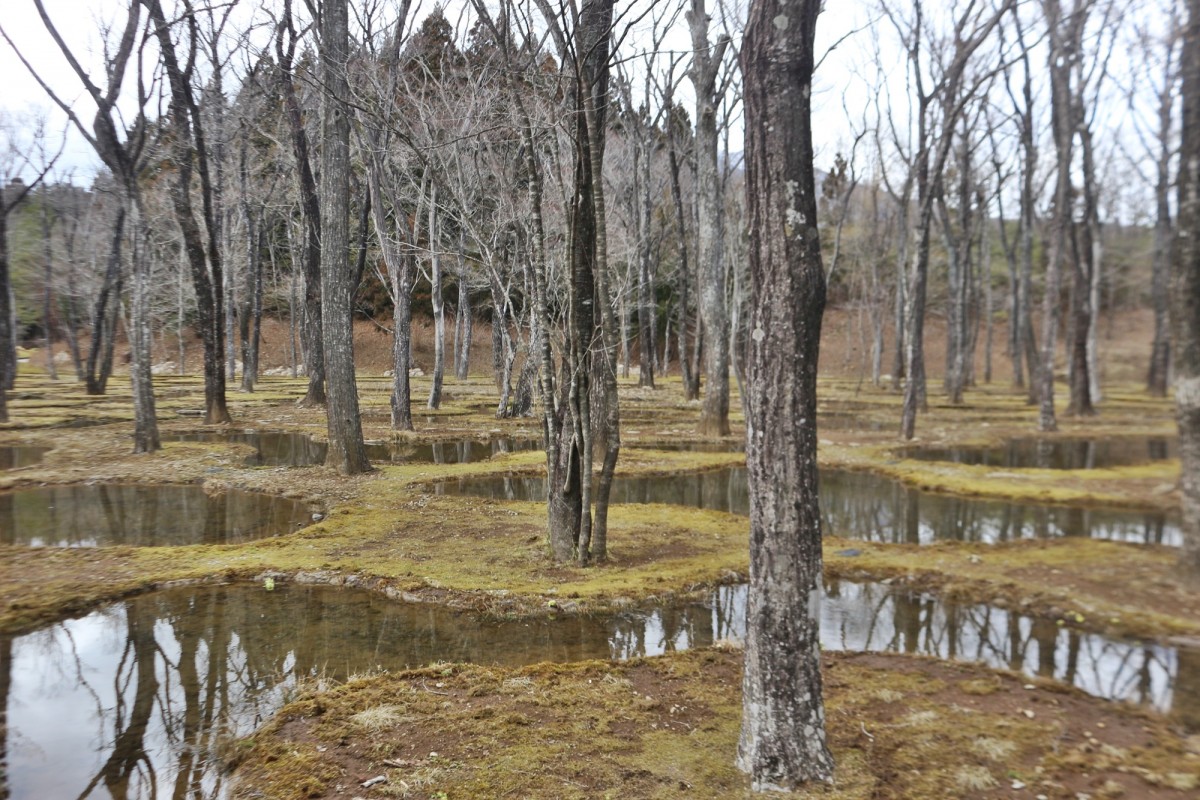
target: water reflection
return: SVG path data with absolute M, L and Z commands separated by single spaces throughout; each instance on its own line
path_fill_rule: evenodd
M 825 532 L 841 537 L 889 543 L 927 544 L 937 540 L 992 543 L 1022 539 L 1077 536 L 1150 544 L 1180 545 L 1182 536 L 1178 524 L 1162 512 L 1087 508 L 1017 503 L 966 498 L 920 491 L 872 474 L 825 469 L 820 473 L 820 500 Z M 745 469 L 738 467 L 693 474 L 615 479 L 612 487 L 612 503 L 663 503 L 749 515 L 749 500 Z M 440 484 L 434 490 L 449 494 L 467 494 L 501 500 L 545 500 L 545 478 L 532 476 L 495 476 Z
M 172 546 L 198 544 L 230 544 L 286 533 L 311 521 L 307 505 L 294 500 L 259 493 L 231 490 L 211 495 L 198 485 L 97 485 L 60 486 L 0 493 L 0 544 L 29 546 L 86 547 L 117 545 L 146 546 Z
M 255 448 L 255 454 L 247 459 L 247 465 L 254 466 L 302 467 L 323 464 L 327 454 L 327 445 L 304 434 L 287 432 L 211 432 L 207 431 L 165 435 L 162 440 L 169 441 L 245 444 Z M 541 443 L 535 440 L 497 438 L 489 440 L 467 440 L 421 444 L 393 442 L 367 445 L 368 460 L 376 462 L 408 463 L 412 462 L 441 464 L 462 463 L 489 459 L 496 454 L 538 448 Z
M 451 464 L 484 461 L 501 454 L 533 450 L 541 447 L 540 440 L 528 439 L 495 438 L 488 440 L 467 439 L 458 441 L 426 443 L 407 443 L 395 442 L 367 445 L 367 457 L 374 462 Z
M 50 448 L 26 446 L 2 446 L 0 450 L 0 471 L 22 468 L 36 464 L 42 461 L 42 457 Z
M 741 639 L 745 625 L 746 586 L 733 586 L 714 592 L 707 603 L 652 608 L 611 617 L 574 617 L 526 622 L 491 621 L 438 608 L 397 604 L 367 593 L 312 587 L 285 587 L 272 592 L 246 587 L 212 587 L 162 592 L 135 598 L 21 637 L 0 637 L 0 711 L 6 712 L 7 740 L 0 740 L 12 797 L 218 797 L 225 786 L 215 757 L 223 740 L 245 735 L 280 707 L 299 679 L 319 677 L 338 679 L 373 670 L 392 670 L 444 660 L 509 665 L 600 658 L 622 659 L 708 645 L 719 639 Z M 1194 652 L 1079 633 L 1001 609 L 971 605 L 961 606 L 875 584 L 830 582 L 821 608 L 824 648 L 902 652 L 972 660 L 1061 680 L 1098 696 L 1125 699 L 1174 712 L 1185 724 L 1195 726 L 1200 657 Z
M 1158 437 L 1114 437 L 1103 439 L 1074 439 L 1016 438 L 994 447 L 913 447 L 902 450 L 902 455 L 907 458 L 1006 468 L 1035 468 L 1068 470 L 1126 466 L 1179 457 L 1177 439 Z

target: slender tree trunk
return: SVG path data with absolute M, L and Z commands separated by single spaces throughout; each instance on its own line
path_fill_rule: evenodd
M 151 367 L 152 332 L 150 325 L 150 266 L 146 246 L 146 234 L 140 199 L 135 186 L 126 189 L 131 236 L 131 256 L 133 283 L 130 301 L 130 320 L 128 333 L 132 352 L 132 362 L 130 367 L 135 421 L 134 453 L 151 453 L 161 448 L 156 416 Z
M 434 322 L 434 343 L 435 353 L 431 388 L 427 403 L 427 408 L 436 409 L 440 407 L 445 367 L 445 322 L 439 230 L 437 215 L 437 189 L 435 185 L 431 190 L 429 216 L 428 220 L 429 228 L 428 234 L 431 254 L 431 299 Z
M 52 332 L 53 328 L 53 297 L 52 284 L 53 280 L 52 231 L 52 224 L 48 207 L 49 201 L 48 193 L 44 193 L 41 206 L 41 219 L 44 268 L 43 269 L 43 315 L 44 341 L 47 375 L 52 380 L 58 380 L 58 375 L 54 360 Z
M 213 186 L 207 170 L 207 155 L 188 79 L 175 55 L 175 45 L 159 0 L 143 0 L 149 11 L 170 87 L 169 115 L 172 124 L 175 180 L 169 191 L 183 241 L 183 248 L 189 263 L 196 297 L 198 322 L 204 346 L 205 421 L 208 425 L 231 421 L 226 404 L 226 383 L 222 365 L 224 344 L 232 339 L 222 329 L 225 306 L 221 294 L 224 289 L 218 226 L 220 212 L 213 207 Z M 193 168 L 199 169 L 207 235 L 207 247 L 194 213 L 191 196 Z M 189 25 L 190 43 L 195 48 L 197 34 L 193 22 Z
M 668 159 L 671 187 L 679 245 L 679 266 L 676 289 L 677 301 L 677 337 L 681 378 L 686 401 L 699 399 L 699 377 L 698 370 L 693 369 L 693 355 L 689 353 L 688 320 L 689 288 L 691 280 L 688 262 L 688 238 L 680 180 L 680 172 L 673 128 L 668 133 Z
M 455 377 L 459 380 L 466 380 L 469 373 L 470 348 L 473 330 L 473 316 L 470 298 L 470 288 L 464 252 L 464 243 L 460 235 L 458 258 L 457 285 L 458 295 L 455 336 Z
M 1039 430 L 1046 432 L 1057 430 L 1054 393 L 1054 380 L 1062 265 L 1066 255 L 1071 218 L 1071 171 L 1073 128 L 1071 117 L 1070 77 L 1073 59 L 1069 41 L 1063 40 L 1067 34 L 1062 21 L 1059 0 L 1043 0 L 1049 32 L 1049 68 L 1051 80 L 1051 113 L 1057 163 L 1053 214 L 1043 304 L 1042 347 L 1038 382 Z
M 303 251 L 300 258 L 304 279 L 304 311 L 301 335 L 308 386 L 301 404 L 307 406 L 320 406 L 326 403 L 325 378 L 326 371 L 323 347 L 322 317 L 321 236 L 321 204 L 311 165 L 308 138 L 297 93 L 292 68 L 297 38 L 291 15 L 291 0 L 284 0 L 284 13 L 276 31 L 276 51 L 280 69 L 280 87 L 291 140 L 299 192 L 303 233 Z
M 637 152 L 641 153 L 641 159 L 635 158 L 635 191 L 639 192 L 636 207 L 638 215 L 638 285 L 639 359 L 639 386 L 651 388 L 655 387 L 656 331 L 656 312 L 654 298 L 654 279 L 652 274 L 651 225 L 652 206 L 650 192 L 650 148 L 643 139 L 637 143 Z
M 12 302 L 8 239 L 8 218 L 10 211 L 5 194 L 6 187 L 0 185 L 0 423 L 9 422 L 6 394 L 12 387 L 15 379 L 15 359 L 10 357 L 10 351 L 14 350 L 15 331 L 12 322 Z
M 1188 18 L 1183 44 L 1182 68 L 1182 135 L 1178 181 L 1179 234 L 1175 243 L 1171 292 L 1176 411 L 1180 437 L 1181 491 L 1184 542 L 1179 561 L 1193 578 L 1200 574 L 1200 314 L 1196 313 L 1200 306 L 1200 0 L 1187 0 Z
M 371 471 L 364 446 L 355 375 L 352 319 L 355 271 L 349 261 L 350 121 L 345 99 L 350 96 L 346 72 L 349 45 L 347 0 L 325 0 L 321 21 L 321 71 L 324 88 L 321 97 L 321 120 L 323 136 L 321 159 L 321 276 L 322 322 L 327 383 L 328 463 L 344 475 Z
M 109 255 L 104 278 L 93 307 L 92 332 L 86 368 L 86 390 L 89 395 L 104 395 L 111 368 L 112 337 L 115 332 L 115 309 L 121 293 L 121 255 L 125 232 L 126 208 L 123 203 L 118 209 L 112 232 Z
M 1155 197 L 1156 215 L 1153 245 L 1151 290 L 1154 313 L 1154 336 L 1147 379 L 1148 390 L 1153 396 L 1166 397 L 1170 362 L 1170 334 L 1168 286 L 1170 266 L 1170 252 L 1173 235 L 1170 204 L 1171 168 L 1174 151 L 1173 141 L 1175 93 L 1173 89 L 1178 76 L 1177 65 L 1173 58 L 1177 50 L 1172 46 L 1167 51 L 1168 56 L 1163 85 L 1159 92 L 1158 120 Z
M 741 53 L 745 82 L 747 146 L 747 200 L 750 225 L 751 324 L 747 430 L 747 458 L 750 500 L 750 585 L 743 685 L 743 718 L 736 765 L 750 775 L 754 791 L 788 791 L 807 781 L 832 781 L 834 764 L 825 736 L 819 637 L 822 584 L 821 521 L 818 498 L 816 405 L 817 367 L 825 287 L 818 232 L 810 116 L 814 29 L 821 4 L 816 0 L 753 0 Z
M 696 202 L 699 223 L 697 233 L 697 256 L 701 298 L 700 309 L 705 339 L 705 388 L 699 428 L 703 435 L 725 436 L 729 434 L 729 318 L 726 306 L 726 275 L 724 259 L 724 219 L 718 158 L 718 139 L 716 80 L 729 40 L 723 36 L 714 46 L 708 40 L 708 16 L 704 0 L 692 0 L 687 16 L 693 44 L 694 60 L 689 75 L 695 89 L 696 101 L 695 141 L 697 168 Z

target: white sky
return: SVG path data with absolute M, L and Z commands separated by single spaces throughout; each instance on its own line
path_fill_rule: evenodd
M 95 108 L 82 91 L 80 83 L 45 30 L 32 0 L 1 0 L 0 24 L 38 71 L 63 100 L 73 104 L 86 124 L 90 124 Z M 47 11 L 62 35 L 87 69 L 99 75 L 103 49 L 100 30 L 123 24 L 127 6 L 125 0 L 43 0 Z M 850 136 L 842 106 L 842 97 L 858 51 L 852 42 L 844 43 L 827 58 L 818 75 L 814 107 L 818 167 L 828 168 L 834 153 Z M 50 136 L 57 140 L 67 125 L 66 116 L 56 108 L 6 43 L 0 40 L 0 75 L 5 76 L 0 98 L 0 114 L 46 114 Z M 823 53 L 838 39 L 861 22 L 863 3 L 829 2 L 818 23 L 818 54 Z M 73 172 L 77 181 L 85 181 L 96 172 L 98 162 L 87 143 L 72 130 L 57 175 Z M 685 30 L 671 38 L 671 46 L 683 50 L 691 44 Z M 690 85 L 684 80 L 677 96 L 683 102 L 690 94 Z M 729 145 L 733 151 L 740 150 L 740 134 Z M 618 0 L 618 11 L 630 7 L 630 0 Z M 855 97 L 852 107 L 860 108 L 864 98 Z M 242 1 L 252 7 L 260 6 L 258 0 Z M 296 0 L 294 5 L 299 13 L 303 7 L 302 1 Z M 421 2 L 424 9 L 432 7 L 432 0 Z M 458 15 L 449 11 L 446 15 L 454 22 Z M 646 0 L 632 0 L 633 6 L 640 6 Z M 714 22 L 712 38 L 719 32 Z

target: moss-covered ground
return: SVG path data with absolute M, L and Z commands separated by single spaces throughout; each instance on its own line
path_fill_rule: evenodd
M 250 467 L 244 444 L 169 443 L 153 455 L 132 455 L 128 387 L 116 379 L 105 397 L 87 397 L 79 386 L 24 372 L 9 402 L 11 422 L 0 426 L 0 444 L 51 447 L 41 463 L 0 473 L 0 495 L 35 486 L 86 482 L 201 483 L 211 492 L 231 487 L 282 494 L 308 502 L 319 520 L 293 533 L 238 545 L 64 549 L 0 545 L 0 631 L 20 632 L 118 597 L 174 583 L 264 579 L 352 583 L 405 599 L 494 614 L 591 613 L 653 597 L 690 594 L 743 578 L 747 563 L 745 518 L 669 505 L 612 507 L 608 562 L 587 568 L 552 564 L 546 555 L 544 506 L 438 494 L 437 481 L 484 474 L 539 473 L 545 461 L 539 452 L 508 453 L 470 464 L 394 464 L 350 479 L 324 467 Z M 740 796 L 745 785 L 731 767 L 739 704 L 736 653 L 703 651 L 623 664 L 550 665 L 513 672 L 455 665 L 428 672 L 365 679 L 299 699 L 251 741 L 233 748 L 241 787 L 268 797 L 579 797 Z M 827 665 L 832 743 L 840 765 L 837 783 L 814 797 L 957 797 L 1194 796 L 1200 765 L 1173 723 L 1045 685 L 1030 691 L 1022 681 L 981 668 L 901 657 L 839 655 Z M 1200 595 L 1191 576 L 1176 573 L 1170 548 L 1076 539 L 979 544 L 890 545 L 827 539 L 825 568 L 833 576 L 900 583 L 950 596 L 1022 609 L 1075 627 L 1157 638 L 1200 639 Z M 821 384 L 821 464 L 876 472 L 924 489 L 993 498 L 1169 510 L 1177 503 L 1178 461 L 1100 470 L 995 469 L 907 459 L 896 441 L 899 396 L 855 382 L 832 379 Z M 739 464 L 740 425 L 726 442 L 701 441 L 694 433 L 700 406 L 684 401 L 676 381 L 654 391 L 622 385 L 622 474 L 687 472 Z M 447 441 L 540 435 L 537 419 L 496 420 L 493 385 L 484 379 L 448 383 L 444 405 L 436 411 L 415 410 L 416 433 L 389 430 L 386 377 L 360 379 L 365 436 L 371 441 Z M 917 425 L 922 444 L 994 443 L 1034 433 L 1035 411 L 1013 391 L 984 388 L 961 407 L 934 406 Z M 234 430 L 285 430 L 325 438 L 323 412 L 297 406 L 304 381 L 267 377 L 254 394 L 229 393 Z M 1171 435 L 1171 406 L 1131 388 L 1113 387 L 1097 418 L 1063 419 L 1061 436 Z M 155 378 L 163 433 L 201 431 L 202 386 L 195 377 Z M 358 785 L 377 774 L 389 779 L 368 789 Z M 428 384 L 417 378 L 413 397 L 423 397 Z

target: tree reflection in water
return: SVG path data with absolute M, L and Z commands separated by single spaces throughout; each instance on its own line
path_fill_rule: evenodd
M 845 538 L 892 543 L 926 544 L 935 541 L 995 543 L 1022 539 L 1073 536 L 1178 546 L 1182 537 L 1177 523 L 1161 512 L 1099 509 L 989 501 L 920 491 L 872 474 L 827 469 L 820 472 L 820 500 L 824 532 Z M 615 478 L 611 498 L 613 503 L 660 503 L 747 515 L 749 506 L 745 469 L 740 467 L 679 475 Z M 482 496 L 498 500 L 542 502 L 546 497 L 543 477 L 504 475 L 438 483 L 432 489 L 437 494 Z
M 591 658 L 618 659 L 657 654 L 741 638 L 745 624 L 745 586 L 729 586 L 713 592 L 706 604 L 665 605 L 608 617 L 570 615 L 554 620 L 492 621 L 431 606 L 402 605 L 368 593 L 328 588 L 282 587 L 272 592 L 249 587 L 214 587 L 165 591 L 139 597 L 22 637 L 0 637 L 0 754 L 10 786 L 0 783 L 0 797 L 210 798 L 220 796 L 224 781 L 215 757 L 224 741 L 247 734 L 277 710 L 302 680 L 336 681 L 382 669 L 395 670 L 442 661 L 462 661 L 513 666 L 544 661 L 568 662 Z M 822 607 L 822 645 L 827 649 L 892 651 L 970 660 L 1061 680 L 1099 696 L 1126 699 L 1170 712 L 1186 725 L 1195 726 L 1200 712 L 1200 654 L 1156 645 L 1111 640 L 983 605 L 957 605 L 883 585 L 830 581 Z

